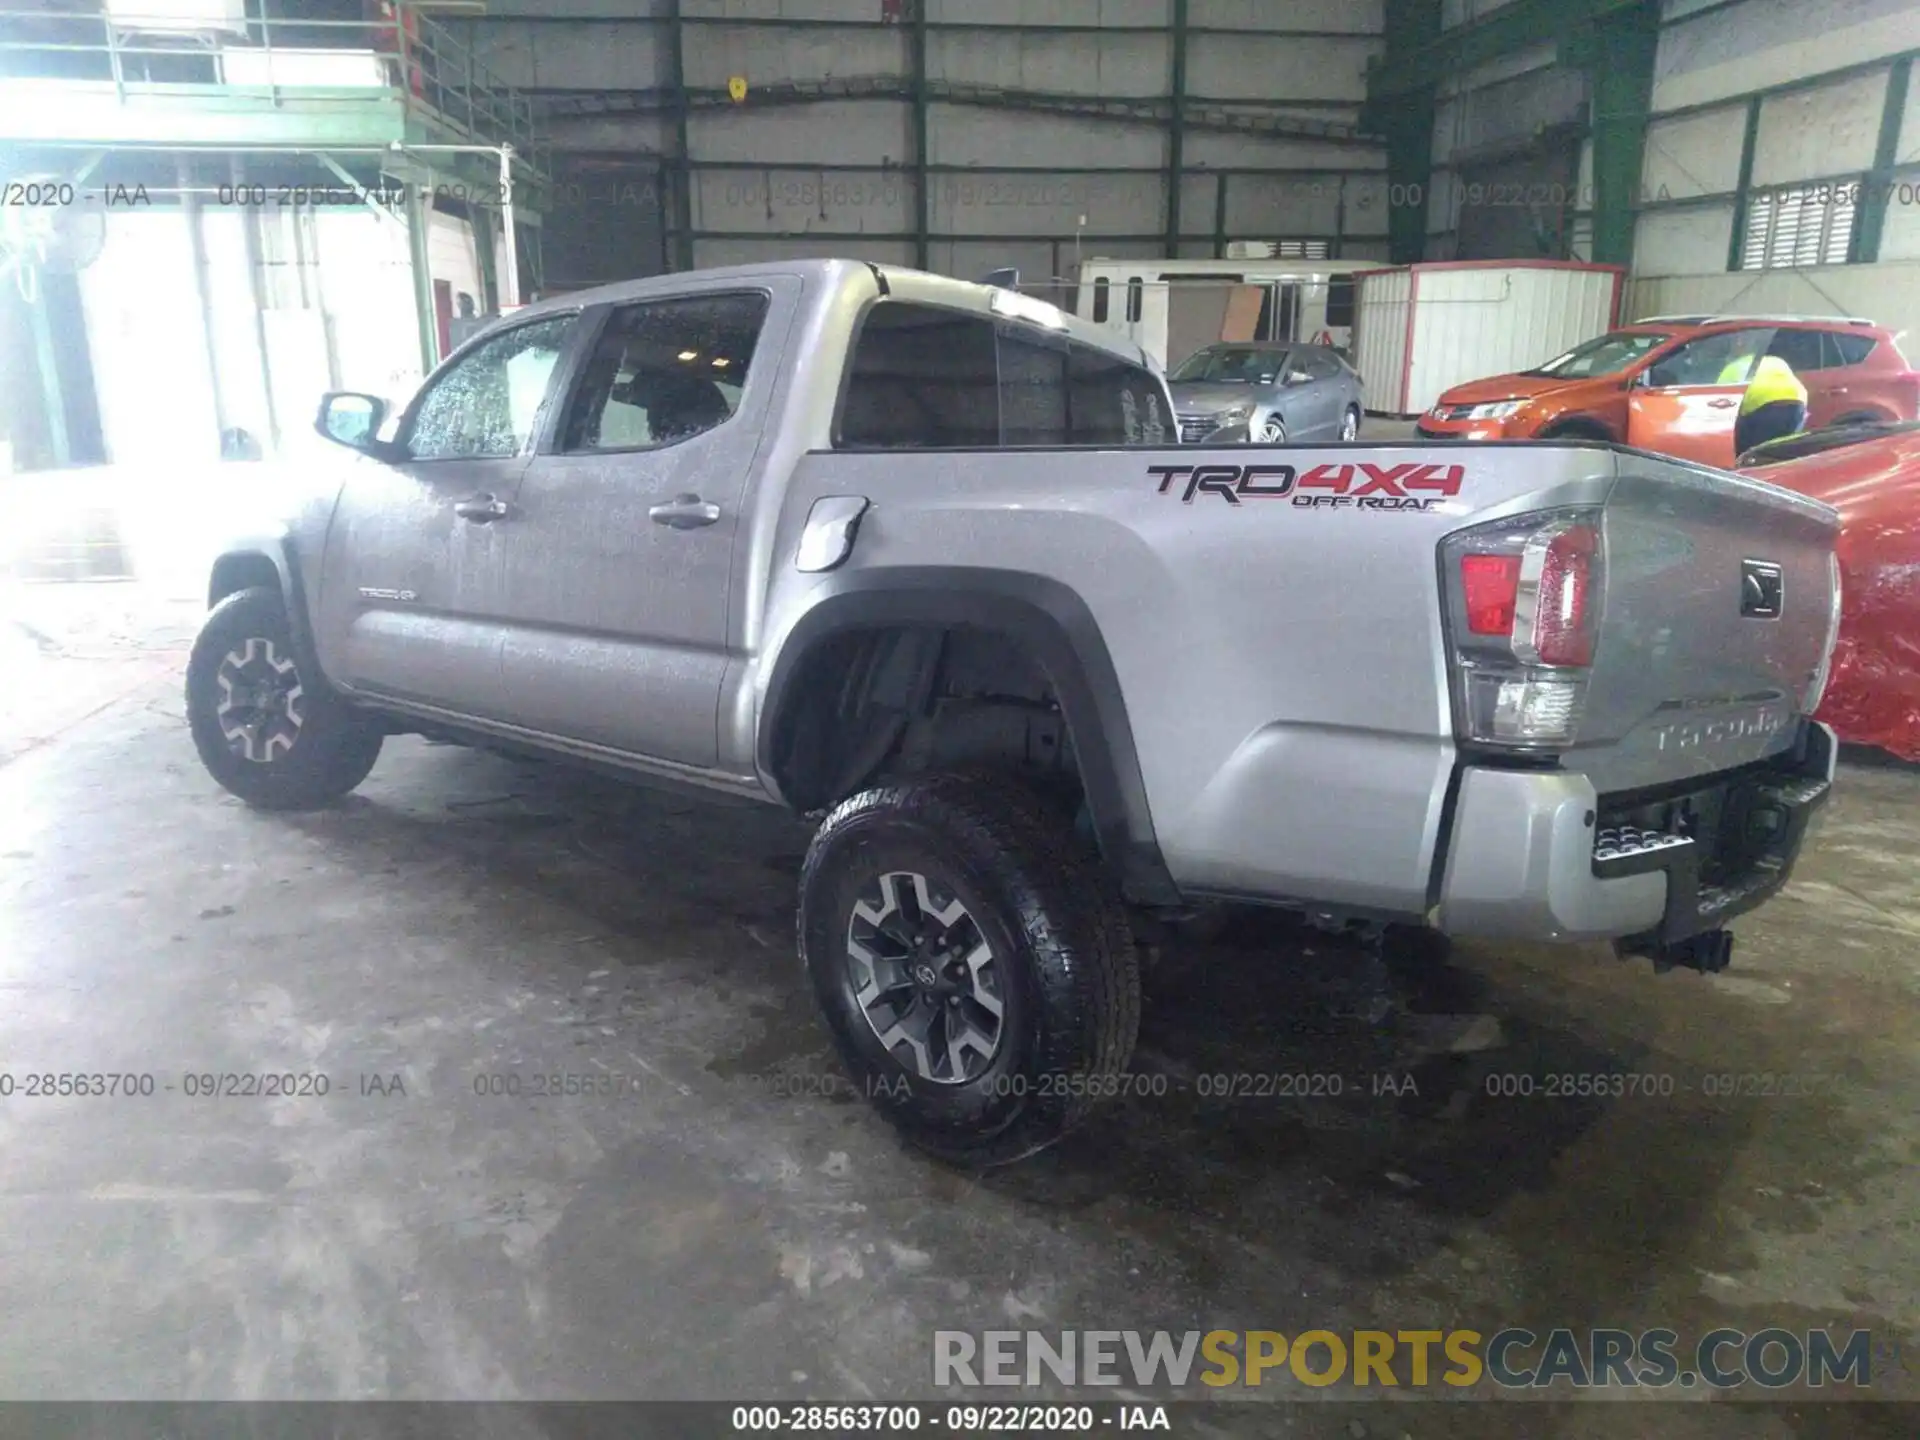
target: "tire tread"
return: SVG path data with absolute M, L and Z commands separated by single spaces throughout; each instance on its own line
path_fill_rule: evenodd
M 1098 858 L 1061 817 L 1054 802 L 1017 778 L 997 772 L 955 772 L 893 780 L 849 798 L 829 812 L 809 850 L 802 877 L 802 897 L 841 830 L 881 813 L 947 836 L 972 859 L 990 863 L 1011 897 L 1013 913 L 1002 917 L 1027 948 L 1035 981 L 1044 993 L 1041 1012 L 1050 1019 L 1032 1067 L 1041 1074 L 1084 1075 L 1095 1093 L 1125 1073 L 1139 1029 L 1140 1009 L 1138 954 L 1120 895 Z M 916 1131 L 908 1117 L 888 1112 L 909 1138 L 947 1159 L 978 1165 L 1008 1164 L 1049 1145 L 1083 1121 L 1100 1102 L 1100 1094 L 1068 1094 L 1048 1104 L 1028 1103 L 997 1132 L 958 1139 Z M 806 917 L 803 906 L 800 942 L 805 953 Z

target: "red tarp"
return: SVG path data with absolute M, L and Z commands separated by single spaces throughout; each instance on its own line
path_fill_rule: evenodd
M 1843 518 L 1839 547 L 1843 590 L 1842 621 L 1831 678 L 1818 717 L 1833 725 L 1844 741 L 1877 746 L 1910 761 L 1920 761 L 1920 430 L 1910 430 L 1745 472 L 1834 506 Z

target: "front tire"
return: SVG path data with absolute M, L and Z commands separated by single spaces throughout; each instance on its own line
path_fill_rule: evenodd
M 1352 442 L 1358 438 L 1361 421 L 1361 412 L 1357 406 L 1349 406 L 1343 414 L 1338 438 L 1342 442 Z
M 907 1140 L 951 1162 L 979 1167 L 1010 1163 L 1057 1141 L 1121 1086 L 1137 1034 L 1140 1004 L 1138 958 L 1121 901 L 1094 857 L 1047 801 L 1004 776 L 944 775 L 894 781 L 844 801 L 827 817 L 810 846 L 800 878 L 800 952 L 838 1052 L 857 1085 Z
M 1276 414 L 1267 418 L 1260 431 L 1260 439 L 1262 443 L 1273 444 L 1286 444 L 1288 439 L 1288 432 L 1284 419 Z
M 365 778 L 380 753 L 384 733 L 376 724 L 347 705 L 315 674 L 306 674 L 296 657 L 284 603 L 276 591 L 255 587 L 227 597 L 210 611 L 193 646 L 187 669 L 186 694 L 188 720 L 197 752 L 213 779 L 248 804 L 260 809 L 293 810 L 320 807 L 350 792 Z

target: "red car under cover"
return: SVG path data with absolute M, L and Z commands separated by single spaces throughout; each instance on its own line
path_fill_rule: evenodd
M 1877 746 L 1910 761 L 1920 761 L 1920 427 L 1905 426 L 1893 432 L 1778 463 L 1743 466 L 1746 473 L 1830 504 L 1841 514 L 1842 622 L 1830 682 L 1818 714 L 1847 742 Z

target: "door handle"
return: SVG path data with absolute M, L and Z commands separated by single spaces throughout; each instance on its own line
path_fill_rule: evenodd
M 491 494 L 483 493 L 456 502 L 453 507 L 454 513 L 461 518 L 474 523 L 485 524 L 507 517 L 511 511 L 510 505 Z
M 651 507 L 648 513 L 653 522 L 678 530 L 698 528 L 713 524 L 721 517 L 718 505 L 702 501 L 698 494 L 682 493 L 670 501 Z
M 1720 409 L 1731 408 L 1735 406 L 1737 402 L 1731 398 L 1716 398 L 1708 402 L 1709 406 L 1713 408 Z

